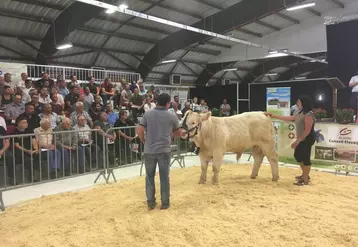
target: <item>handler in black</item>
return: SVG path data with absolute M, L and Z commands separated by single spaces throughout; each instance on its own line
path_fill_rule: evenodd
M 170 190 L 169 175 L 171 155 L 171 148 L 170 148 L 172 136 L 181 136 L 182 133 L 179 127 L 179 122 L 177 116 L 167 111 L 169 110 L 171 97 L 167 94 L 163 93 L 157 97 L 157 107 L 152 110 L 145 113 L 137 130 L 138 137 L 144 144 L 144 151 L 146 175 L 146 192 L 148 207 L 150 210 L 155 208 L 156 204 L 155 191 L 155 182 L 154 182 L 156 171 L 157 162 L 158 163 L 159 169 L 161 193 L 161 200 L 162 202 L 161 209 L 168 209 L 170 206 Z

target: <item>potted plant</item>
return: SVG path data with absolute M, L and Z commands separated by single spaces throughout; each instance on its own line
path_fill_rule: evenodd
M 223 115 L 222 111 L 221 110 L 217 108 L 214 108 L 210 111 L 212 112 L 212 116 L 218 117 L 222 117 Z
M 322 119 L 327 118 L 327 111 L 323 109 L 319 108 L 315 108 L 317 109 L 313 109 L 313 112 L 317 121 L 321 121 Z
M 353 122 L 354 110 L 352 109 L 348 109 L 344 108 L 346 109 L 337 109 L 336 112 L 336 122 L 342 124 L 346 124 L 351 123 Z

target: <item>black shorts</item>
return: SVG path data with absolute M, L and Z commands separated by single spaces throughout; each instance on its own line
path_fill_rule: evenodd
M 315 141 L 313 137 L 308 137 L 310 138 L 307 138 L 303 141 L 298 144 L 294 152 L 294 157 L 298 163 L 303 163 L 304 166 L 311 166 L 311 150 L 313 145 Z

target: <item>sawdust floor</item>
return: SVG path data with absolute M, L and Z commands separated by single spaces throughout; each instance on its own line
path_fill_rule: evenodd
M 0 215 L 0 246 L 9 247 L 41 247 L 45 246 L 62 247 L 102 247 L 123 246 L 128 247 L 147 246 L 193 246 L 198 247 L 217 246 L 222 247 L 233 246 L 252 247 L 265 246 L 286 247 L 307 246 L 358 247 L 358 178 L 338 176 L 317 172 L 312 173 L 312 186 L 296 187 L 292 184 L 294 175 L 298 175 L 298 170 L 289 168 L 280 168 L 281 180 L 277 183 L 271 182 L 270 167 L 263 166 L 259 177 L 255 180 L 249 179 L 251 165 L 223 165 L 221 173 L 219 186 L 197 184 L 201 167 L 173 170 L 171 174 L 172 190 L 172 207 L 166 211 L 156 210 L 149 212 L 146 207 L 144 189 L 144 177 L 121 181 L 116 184 L 96 186 L 94 189 L 45 197 L 9 208 Z M 211 169 L 208 173 L 211 178 Z

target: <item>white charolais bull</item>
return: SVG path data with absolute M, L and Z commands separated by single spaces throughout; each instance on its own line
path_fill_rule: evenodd
M 217 184 L 221 165 L 225 152 L 231 152 L 236 153 L 238 158 L 246 150 L 251 149 L 254 162 L 251 177 L 254 180 L 258 175 L 259 170 L 265 155 L 270 162 L 272 173 L 272 180 L 276 182 L 279 178 L 278 165 L 278 157 L 275 148 L 275 133 L 272 121 L 262 112 L 250 112 L 228 117 L 212 117 L 210 112 L 201 114 L 190 111 L 185 114 L 182 126 L 183 132 L 183 138 L 195 142 L 196 146 L 200 148 L 201 174 L 199 183 L 203 185 L 206 181 L 208 164 L 211 159 L 213 163 L 213 172 L 212 183 Z

